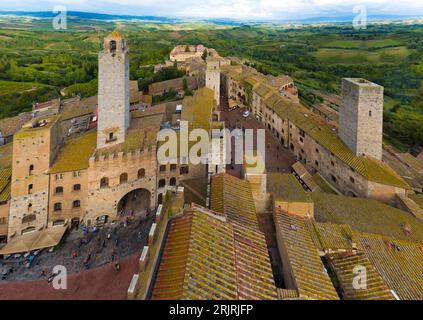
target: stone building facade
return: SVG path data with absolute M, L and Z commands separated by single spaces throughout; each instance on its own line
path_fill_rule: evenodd
M 63 110 L 57 115 L 35 119 L 25 125 L 14 135 L 13 158 L 10 183 L 0 177 L 1 187 L 11 187 L 9 205 L 8 197 L 1 203 L 2 193 L 0 189 L 0 237 L 2 229 L 9 239 L 25 234 L 59 226 L 77 227 L 81 223 L 90 226 L 116 222 L 123 214 L 147 212 L 153 211 L 163 200 L 168 186 L 178 186 L 180 181 L 201 177 L 207 178 L 209 172 L 206 164 L 188 164 L 178 163 L 159 166 L 157 158 L 157 134 L 167 119 L 180 115 L 193 128 L 201 124 L 209 133 L 214 123 L 221 124 L 212 89 L 200 88 L 192 97 L 188 97 L 182 102 L 183 110 L 179 115 L 175 104 L 174 112 L 161 108 L 145 112 L 141 118 L 129 110 L 129 65 L 128 52 L 123 36 L 114 32 L 104 40 L 104 48 L 99 54 L 98 128 L 84 132 L 80 132 L 69 137 L 63 132 L 62 116 Z
M 55 116 L 45 118 L 27 123 L 18 133 L 14 135 L 12 173 L 11 196 L 8 226 L 8 237 L 18 234 L 39 230 L 47 226 L 49 190 L 49 175 L 47 174 L 59 150 L 61 143 L 61 138 L 59 121 L 59 117 Z
M 327 182 L 346 195 L 372 198 L 389 203 L 394 203 L 396 194 L 405 195 L 409 189 L 408 185 L 386 164 L 378 159 L 382 149 L 382 142 L 378 135 L 382 114 L 380 101 L 381 97 L 383 102 L 383 88 L 367 81 L 363 82 L 359 79 L 347 79 L 344 83 L 362 87 L 355 90 L 356 98 L 351 98 L 352 93 L 348 92 L 344 101 L 348 101 L 348 111 L 355 106 L 356 113 L 360 123 L 359 128 L 354 131 L 348 128 L 343 130 L 359 136 L 353 141 L 359 141 L 361 154 L 357 155 L 337 134 L 334 128 L 330 127 L 309 110 L 297 102 L 283 96 L 272 86 L 255 73 L 250 73 L 239 66 L 232 66 L 223 68 L 222 73 L 224 93 L 227 97 L 234 97 L 251 108 L 253 114 L 280 142 L 284 147 L 288 149 L 304 164 L 308 171 L 313 174 L 318 172 Z M 370 138 L 367 144 L 364 137 L 374 134 L 370 130 L 374 125 L 376 139 Z M 363 118 L 362 114 L 368 114 L 372 110 L 370 120 Z M 249 89 L 251 93 L 251 98 L 247 98 Z M 348 112 L 344 112 L 344 117 L 348 116 Z M 370 105 L 365 101 L 373 101 Z M 351 101 L 358 101 L 355 105 Z

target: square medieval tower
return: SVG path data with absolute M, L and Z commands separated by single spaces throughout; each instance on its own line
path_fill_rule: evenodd
M 383 112 L 384 96 L 383 91 L 383 87 L 364 79 L 346 78 L 342 82 L 342 105 L 340 110 L 339 129 L 339 136 L 355 155 L 360 156 L 370 156 L 379 160 L 382 159 Z
M 126 47 L 125 41 L 121 34 L 115 31 L 105 38 L 103 51 L 99 53 L 98 99 L 98 119 L 97 148 L 101 148 L 106 147 L 124 142 L 129 122 L 129 64 L 128 51 Z

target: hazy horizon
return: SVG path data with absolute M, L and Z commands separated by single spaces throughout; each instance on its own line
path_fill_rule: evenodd
M 24 11 L 33 12 L 52 11 L 55 6 L 65 6 L 68 11 L 117 15 L 148 16 L 180 18 L 252 20 L 270 21 L 275 20 L 302 20 L 316 18 L 342 18 L 355 16 L 354 8 L 358 6 L 364 6 L 367 11 L 368 16 L 406 16 L 415 17 L 423 15 L 423 1 L 405 0 L 400 3 L 386 0 L 344 0 L 341 5 L 338 0 L 300 0 L 296 1 L 278 0 L 208 0 L 201 3 L 191 0 L 170 1 L 166 0 L 100 0 L 96 1 L 80 0 L 63 0 L 59 1 L 45 0 L 25 0 L 18 3 L 13 0 L 2 0 L 0 4 L 0 11 Z

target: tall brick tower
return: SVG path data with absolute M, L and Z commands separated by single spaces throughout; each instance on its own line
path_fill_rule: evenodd
M 124 142 L 129 122 L 129 63 L 128 52 L 125 41 L 121 34 L 115 31 L 104 39 L 104 48 L 99 54 L 98 106 L 98 120 L 97 143 L 97 148 L 101 148 L 110 146 Z
M 354 153 L 358 156 L 370 156 L 379 160 L 382 159 L 383 110 L 384 98 L 384 89 L 383 87 L 364 79 L 348 78 L 342 79 L 342 106 L 340 110 L 339 131 L 339 136 L 350 149 Z

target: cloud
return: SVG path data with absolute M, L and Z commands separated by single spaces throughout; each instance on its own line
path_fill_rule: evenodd
M 423 14 L 423 1 L 409 0 L 394 1 L 390 0 L 270 0 L 142 0 L 98 0 L 94 1 L 84 0 L 0 0 L 0 10 L 43 11 L 52 10 L 55 5 L 63 5 L 70 10 L 74 10 L 107 13 L 142 15 L 173 16 L 181 17 L 253 19 L 290 19 L 294 20 L 303 18 L 324 16 L 331 17 L 353 15 L 353 8 L 357 5 L 364 5 L 370 15 L 385 14 L 409 14 L 414 15 Z

